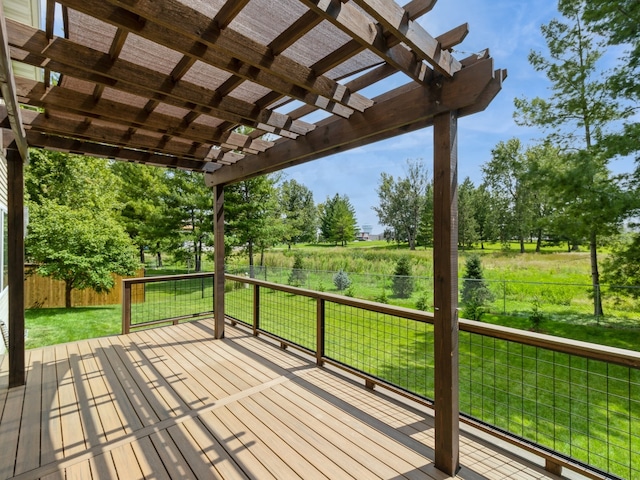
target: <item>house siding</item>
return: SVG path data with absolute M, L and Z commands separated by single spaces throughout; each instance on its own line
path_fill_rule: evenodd
M 22 23 L 36 27 L 40 27 L 40 18 L 41 6 L 39 0 L 2 0 L 2 6 L 5 17 L 13 19 Z M 6 145 L 0 145 L 0 215 L 4 216 L 4 212 L 6 212 L 8 203 L 7 178 L 7 163 L 5 153 Z M 37 68 L 14 62 L 12 64 L 15 76 L 23 77 L 42 81 L 43 75 L 42 70 Z M 0 285 L 0 320 L 8 326 L 8 288 L 4 285 Z M 4 258 L 4 250 L 6 247 L 3 240 L 4 235 L 2 230 L 0 230 L 0 258 Z M 5 350 L 5 346 L 4 342 L 0 340 L 0 355 L 4 354 Z M 5 228 L 2 224 L 2 219 L 0 219 L 0 228 Z M 0 275 L 4 275 L 3 269 Z

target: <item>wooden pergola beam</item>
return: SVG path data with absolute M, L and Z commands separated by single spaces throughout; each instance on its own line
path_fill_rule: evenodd
M 121 59 L 112 60 L 109 55 L 58 37 L 48 42 L 44 32 L 8 19 L 7 24 L 11 39 L 11 45 L 32 55 L 22 56 L 15 52 L 14 59 L 39 67 L 47 65 L 54 66 L 60 73 L 78 76 L 75 72 L 81 70 L 89 74 L 86 78 L 93 79 L 98 83 L 135 94 L 152 98 L 168 103 L 167 99 L 172 98 L 178 101 L 178 107 L 187 104 L 199 105 L 201 112 L 213 115 L 221 119 L 257 127 L 264 124 L 274 130 L 284 130 L 296 135 L 303 135 L 313 129 L 313 125 L 297 120 L 292 120 L 288 116 L 268 110 L 262 110 L 258 112 L 255 105 L 230 97 L 219 98 L 215 92 L 203 87 L 183 81 L 176 84 L 166 75 Z
M 461 64 L 447 51 L 442 49 L 438 41 L 434 38 L 416 22 L 409 19 L 406 10 L 395 3 L 384 0 L 351 0 L 366 12 L 401 42 L 406 44 L 419 58 L 426 61 L 436 70 L 442 74 L 450 77 L 461 68 Z M 359 22 L 365 22 L 363 17 Z
M 203 172 L 211 172 L 223 166 L 215 161 L 203 161 L 160 154 L 85 141 L 67 137 L 56 136 L 34 131 L 27 131 L 27 140 L 31 146 L 75 154 L 84 154 L 97 157 L 114 159 L 147 165 Z
M 9 32 L 1 3 L 0 6 L 0 92 L 6 106 L 12 129 L 14 133 L 15 145 L 24 161 L 28 160 L 28 147 L 22 122 L 21 112 L 17 98 L 9 45 Z
M 130 131 L 125 127 L 112 126 L 104 124 L 94 124 L 79 117 L 74 119 L 67 116 L 61 116 L 50 113 L 46 115 L 32 111 L 25 111 L 24 120 L 27 131 L 36 131 L 108 144 L 117 146 L 142 149 L 179 157 L 187 157 L 202 160 L 207 157 L 213 145 L 203 145 L 191 142 L 171 139 L 161 135 L 152 135 L 140 130 L 136 131 Z M 0 115 L 0 125 L 5 126 L 7 120 L 3 121 Z
M 301 0 L 302 3 L 323 18 L 327 20 L 351 37 L 363 47 L 371 50 L 388 63 L 414 80 L 421 83 L 428 82 L 431 77 L 432 71 L 423 62 L 419 61 L 413 53 L 401 45 L 390 46 L 383 32 L 382 28 L 373 23 L 359 10 L 349 3 L 333 2 L 329 0 Z
M 140 0 L 133 2 L 110 0 L 63 0 L 62 3 L 81 12 L 103 19 L 121 28 L 127 28 L 126 13 L 145 20 L 143 25 L 132 31 L 138 35 L 179 52 L 196 57 L 203 62 L 263 85 L 282 94 L 294 97 L 306 103 L 324 104 L 327 111 L 347 117 L 354 111 L 363 111 L 371 105 L 371 100 L 344 90 L 337 82 L 321 75 L 317 75 L 310 69 L 282 55 L 273 55 L 269 48 L 229 28 L 219 29 L 208 17 L 175 0 L 164 0 L 161 5 L 153 0 Z
M 53 39 L 50 46 L 46 44 L 41 31 L 9 20 L 8 26 L 12 33 L 12 46 L 30 53 L 24 56 L 15 51 L 14 59 L 36 66 L 53 65 L 61 73 L 102 84 L 143 97 L 156 97 L 163 102 L 184 108 L 191 106 L 201 112 L 238 123 L 243 121 L 247 124 L 270 126 L 275 131 L 286 130 L 295 135 L 300 135 L 312 130 L 314 126 L 305 122 L 294 121 L 287 116 L 266 109 L 256 113 L 256 106 L 230 97 L 218 98 L 215 92 L 199 86 L 185 82 L 175 85 L 166 76 L 152 70 L 141 67 L 122 60 L 111 60 L 108 55 L 60 38 Z
M 264 151 L 274 143 L 260 139 L 253 139 L 249 136 L 227 131 L 201 124 L 186 122 L 184 118 L 153 112 L 142 115 L 140 109 L 131 105 L 101 98 L 97 101 L 91 94 L 84 94 L 62 87 L 51 87 L 47 89 L 43 83 L 26 79 L 16 78 L 17 92 L 19 98 L 23 99 L 24 103 L 34 106 L 44 108 L 51 112 L 69 113 L 86 116 L 131 127 L 140 128 L 198 142 L 205 143 L 227 144 L 230 148 L 242 150 Z
M 430 120 L 436 115 L 449 111 L 462 110 L 474 106 L 481 108 L 479 101 L 487 101 L 488 96 L 484 94 L 487 89 L 499 89 L 502 79 L 499 71 L 493 71 L 493 62 L 491 58 L 482 60 L 462 70 L 452 79 L 442 79 L 440 86 L 434 84 L 433 89 L 425 89 L 422 85 L 411 83 L 376 98 L 376 104 L 364 113 L 352 116 L 349 120 L 332 117 L 318 123 L 316 129 L 305 137 L 305 142 L 291 142 L 285 139 L 275 142 L 274 146 L 262 154 L 248 156 L 236 165 L 226 167 L 206 177 L 209 185 L 230 183 L 302 163 L 378 140 L 390 131 L 396 133 L 403 129 L 410 130 L 415 123 L 424 126 L 432 124 Z
M 412 0 L 403 6 L 403 7 L 411 19 L 416 19 L 431 11 L 437 2 L 437 0 Z

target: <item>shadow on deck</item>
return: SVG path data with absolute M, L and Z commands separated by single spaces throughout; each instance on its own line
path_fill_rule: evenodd
M 213 321 L 206 320 L 134 333 L 130 335 L 107 337 L 27 351 L 27 385 L 8 391 L 6 358 L 0 368 L 0 478 L 84 478 L 116 479 L 219 478 L 331 478 L 441 479 L 447 477 L 433 467 L 433 425 L 430 411 L 365 387 L 326 368 L 317 368 L 312 360 L 289 352 L 242 329 L 228 327 L 226 340 L 213 341 Z M 458 479 L 524 479 L 557 478 L 538 466 L 467 432 L 461 436 L 461 468 Z

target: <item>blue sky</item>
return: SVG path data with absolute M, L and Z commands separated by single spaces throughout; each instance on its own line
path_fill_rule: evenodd
M 454 56 L 459 59 L 489 47 L 496 68 L 506 68 L 509 73 L 502 90 L 485 111 L 459 120 L 458 153 L 460 183 L 467 175 L 478 186 L 482 180 L 480 166 L 490 158 L 491 151 L 498 142 L 517 136 L 525 144 L 543 137 L 542 133 L 533 129 L 517 126 L 513 119 L 513 100 L 517 97 L 547 97 L 549 85 L 544 75 L 533 70 L 526 59 L 531 49 L 546 52 L 546 46 L 539 27 L 558 15 L 556 0 L 439 0 L 432 11 L 418 21 L 431 35 L 436 36 L 468 21 L 470 33 L 462 44 L 457 47 Z M 286 179 L 294 179 L 312 189 L 316 203 L 323 202 L 326 197 L 338 193 L 348 195 L 356 210 L 358 225 L 369 224 L 374 226 L 373 233 L 379 233 L 383 230 L 372 207 L 376 205 L 378 200 L 376 191 L 381 172 L 386 172 L 396 176 L 405 176 L 406 159 L 422 159 L 432 173 L 432 127 L 284 170 Z M 620 169 L 614 164 L 611 169 Z

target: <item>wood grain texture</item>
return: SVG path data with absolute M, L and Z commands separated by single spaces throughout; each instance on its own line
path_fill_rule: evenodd
M 27 385 L 11 389 L 0 381 L 5 400 L 0 406 L 0 471 L 3 478 L 17 479 L 106 478 L 155 478 L 159 480 L 189 478 L 259 479 L 320 478 L 403 478 L 442 479 L 444 474 L 434 469 L 434 422 L 429 410 L 393 399 L 315 365 L 315 358 L 303 358 L 278 348 L 276 344 L 252 336 L 250 330 L 227 327 L 224 340 L 213 341 L 214 320 L 204 320 L 116 337 L 110 337 L 33 350 L 27 355 Z M 508 472 L 512 479 L 555 478 L 514 455 L 462 433 L 461 462 L 465 467 L 456 478 L 474 480 L 490 472 Z M 0 380 L 7 377 L 7 366 L 5 362 L 0 363 Z

